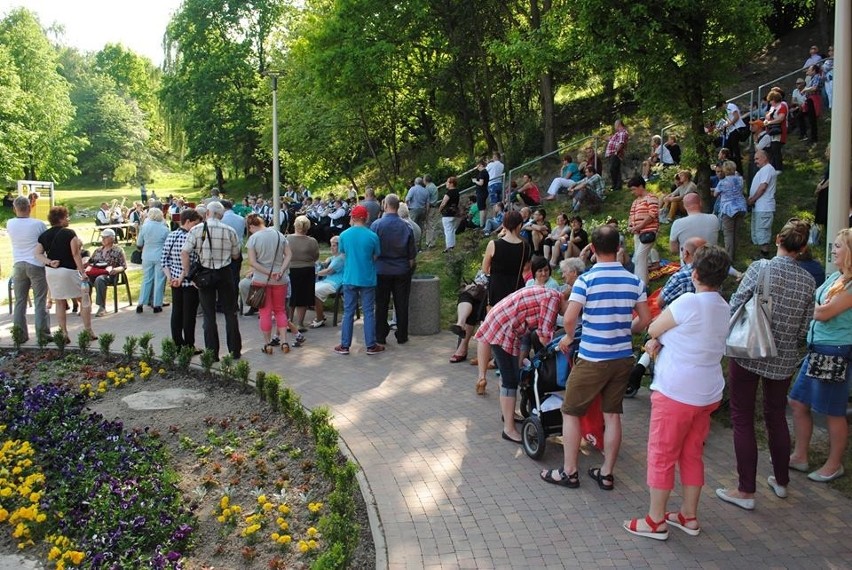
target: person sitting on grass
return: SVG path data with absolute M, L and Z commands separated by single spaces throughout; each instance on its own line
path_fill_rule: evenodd
M 598 202 L 603 200 L 605 184 L 603 178 L 597 172 L 593 166 L 587 165 L 585 169 L 585 178 L 575 185 L 568 194 L 573 200 L 573 212 L 579 212 L 583 202 L 587 200 Z
M 488 237 L 501 229 L 504 215 L 504 206 L 502 202 L 496 202 L 493 206 L 494 215 L 486 220 L 486 223 L 482 230 L 483 236 Z
M 511 195 L 510 202 L 515 202 L 516 200 L 524 203 L 527 207 L 532 207 L 540 205 L 541 201 L 540 193 L 538 188 L 532 180 L 531 174 L 523 174 L 520 187 Z

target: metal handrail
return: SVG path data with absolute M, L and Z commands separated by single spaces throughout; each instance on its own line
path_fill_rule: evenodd
M 730 103 L 747 95 L 750 95 L 749 110 L 749 114 L 751 111 L 751 106 L 753 102 L 753 90 L 749 90 L 728 99 L 724 102 Z M 679 122 L 667 125 L 661 129 L 660 134 L 661 138 L 665 139 L 665 133 L 673 127 L 685 124 L 684 120 Z M 715 106 L 704 110 L 702 114 L 705 115 L 715 110 Z M 743 116 L 741 112 L 741 118 L 746 122 L 747 122 Z
M 590 139 L 594 141 L 593 146 L 596 156 L 600 156 L 598 145 L 598 141 L 599 137 L 596 135 L 589 135 L 562 146 L 551 152 L 540 156 L 513 168 L 508 171 L 508 175 L 504 174 L 503 181 L 504 195 L 509 189 L 505 179 L 511 181 L 515 172 L 527 166 L 538 162 L 553 155 L 562 153 L 569 149 L 576 148 L 586 141 L 590 140 Z
M 801 73 L 807 70 L 811 66 L 804 66 L 782 76 L 780 76 L 771 81 L 758 86 L 757 91 L 757 95 L 756 100 L 760 102 L 761 98 L 760 95 L 762 90 L 766 87 L 776 83 L 780 81 Z M 823 63 L 829 61 L 833 61 L 834 58 L 826 58 L 822 60 L 816 65 L 822 66 Z
M 762 84 L 755 89 L 747 91 L 726 100 L 726 104 L 748 95 L 749 99 L 748 117 L 750 118 L 754 101 L 762 101 L 761 93 L 768 86 L 773 85 L 790 77 L 801 73 L 807 70 L 809 66 L 804 66 L 793 71 L 777 77 L 772 80 Z M 661 129 L 660 134 L 661 138 L 665 138 L 665 132 L 674 127 L 684 124 L 684 121 L 667 125 Z M 822 66 L 827 61 L 833 61 L 834 58 L 825 58 L 817 64 Z M 713 110 L 712 108 L 704 111 L 705 114 Z
M 458 178 L 460 178 L 476 170 L 477 166 L 476 165 L 464 172 L 458 175 L 455 176 Z M 446 180 L 445 182 L 437 186 L 437 189 L 440 190 L 441 188 L 446 186 Z

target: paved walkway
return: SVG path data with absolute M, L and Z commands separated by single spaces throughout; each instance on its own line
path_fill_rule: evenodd
M 550 443 L 541 462 L 531 461 L 518 446 L 501 440 L 496 377 L 489 378 L 489 395 L 478 398 L 474 393 L 475 369 L 466 363 L 448 364 L 456 338 L 447 332 L 427 337 L 414 337 L 403 347 L 391 340 L 386 353 L 374 356 L 365 355 L 360 324 L 356 325 L 353 352 L 346 358 L 330 351 L 339 339 L 339 328 L 328 327 L 308 332 L 308 344 L 287 354 L 263 355 L 256 318 L 240 317 L 245 357 L 254 368 L 278 372 L 299 392 L 308 407 L 326 404 L 332 408 L 337 427 L 362 469 L 374 499 L 387 552 L 379 545 L 379 567 L 447 569 L 617 567 L 733 568 L 849 568 L 852 564 L 852 502 L 824 485 L 808 482 L 804 474 L 793 472 L 789 499 L 778 500 L 764 482 L 770 471 L 767 455 L 761 456 L 756 510 L 749 513 L 715 499 L 713 488 L 736 485 L 731 431 L 714 425 L 706 447 L 707 481 L 701 505 L 702 534 L 694 539 L 673 528 L 666 543 L 631 536 L 620 528 L 622 520 L 646 513 L 645 456 L 649 402 L 647 389 L 625 402 L 624 440 L 616 473 L 616 490 L 604 493 L 584 474 L 588 467 L 602 463 L 597 451 L 581 459 L 582 487 L 572 491 L 540 482 L 538 471 L 561 463 L 561 446 Z M 158 315 L 125 307 L 94 322 L 96 332 L 113 331 L 117 337 L 114 346 L 121 347 L 124 333 L 155 333 L 155 347 L 168 332 L 169 309 Z M 11 318 L 4 309 L 0 322 L 0 339 L 8 345 Z M 79 318 L 69 318 L 73 340 L 81 327 Z M 672 497 L 671 508 L 678 508 L 678 497 Z

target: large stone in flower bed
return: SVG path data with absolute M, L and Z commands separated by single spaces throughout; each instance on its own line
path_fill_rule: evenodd
M 207 397 L 204 392 L 196 390 L 177 388 L 170 388 L 152 392 L 150 391 L 141 391 L 122 398 L 122 401 L 132 409 L 139 410 L 163 410 L 184 407 L 188 406 L 197 401 L 203 400 Z
M 45 568 L 44 566 L 35 561 L 16 555 L 0 555 L 0 570 L 36 570 Z

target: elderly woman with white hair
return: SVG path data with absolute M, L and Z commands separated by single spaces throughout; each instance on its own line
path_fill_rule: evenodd
M 140 228 L 136 246 L 142 248 L 142 260 L 143 280 L 136 312 L 143 313 L 143 305 L 149 300 L 155 314 L 162 312 L 163 301 L 165 289 L 165 275 L 162 269 L 161 261 L 163 250 L 163 246 L 169 233 L 169 229 L 164 220 L 162 210 L 154 208 L 149 210 L 145 221 Z

